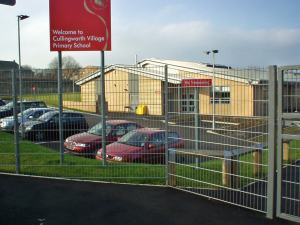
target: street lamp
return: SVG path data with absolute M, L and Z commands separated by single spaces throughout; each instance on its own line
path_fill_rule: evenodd
M 23 114 L 22 97 L 22 85 L 21 68 L 21 54 L 20 37 L 20 20 L 24 20 L 30 17 L 27 15 L 19 15 L 17 16 L 18 26 L 18 48 L 19 64 L 19 73 L 18 71 L 19 77 L 19 91 L 20 105 L 21 119 L 21 123 L 23 123 Z M 22 135 L 23 133 L 23 128 L 21 131 Z
M 214 131 L 215 127 L 215 54 L 219 53 L 219 50 L 213 50 L 209 51 L 205 51 L 205 54 L 210 55 L 208 54 L 212 53 L 213 63 L 213 74 L 212 87 L 213 101 L 213 105 L 212 120 L 213 120 L 212 123 L 212 128 Z

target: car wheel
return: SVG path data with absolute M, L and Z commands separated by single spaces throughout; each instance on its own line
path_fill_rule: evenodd
M 44 136 L 44 132 L 40 131 L 37 131 L 35 135 L 35 139 L 34 137 L 35 141 L 40 141 L 44 140 L 45 134 Z

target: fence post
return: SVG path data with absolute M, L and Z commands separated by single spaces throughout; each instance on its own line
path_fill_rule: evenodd
M 106 113 L 106 109 L 105 111 L 106 106 L 105 89 L 105 58 L 104 51 L 101 51 L 101 75 L 100 80 L 101 86 L 100 84 L 101 90 L 101 110 L 102 128 L 102 160 L 103 165 L 106 165 L 106 117 L 105 119 Z
M 59 138 L 60 156 L 60 164 L 62 165 L 64 162 L 64 147 L 63 130 L 63 124 L 62 120 L 63 108 L 63 97 L 62 92 L 63 94 L 62 81 L 62 53 L 60 50 L 58 53 L 58 90 L 59 116 Z
M 168 158 L 169 156 L 168 171 L 168 185 L 174 187 L 176 186 L 176 149 L 169 149 L 168 154 L 169 154 Z
M 15 153 L 15 158 L 16 174 L 19 174 L 20 172 L 20 146 L 19 139 L 18 118 L 17 113 L 18 115 L 17 102 L 17 96 L 16 77 L 16 71 L 14 70 L 11 71 L 12 75 L 12 83 L 13 101 L 13 109 L 14 127 L 14 135 Z
M 164 68 L 165 81 L 164 84 L 164 100 L 165 106 L 164 104 L 165 124 L 165 173 L 166 185 L 170 184 L 169 183 L 168 176 L 169 173 L 168 168 L 169 157 L 168 146 L 168 110 L 169 110 L 168 103 L 169 98 L 168 97 L 168 65 L 165 65 Z
M 199 91 L 198 87 L 194 87 L 194 111 L 195 133 L 195 150 L 199 150 L 199 144 L 200 136 L 199 138 L 200 123 L 199 118 L 200 114 L 199 107 L 199 100 L 200 102 L 199 95 Z
M 269 66 L 268 70 L 269 70 L 268 96 L 268 153 L 268 165 L 267 198 L 267 218 L 273 219 L 275 215 L 276 197 L 275 199 L 276 193 L 276 139 L 277 141 L 276 134 L 277 130 L 276 129 L 276 124 L 277 112 L 276 114 L 277 106 L 277 97 L 278 93 L 277 84 L 277 66 Z

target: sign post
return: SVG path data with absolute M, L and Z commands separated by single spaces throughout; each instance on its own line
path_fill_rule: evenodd
M 106 133 L 105 126 L 106 122 L 105 117 L 105 75 L 104 71 L 105 64 L 104 51 L 111 51 L 111 0 L 49 0 L 50 16 L 50 51 L 58 51 L 60 60 L 61 60 L 61 51 L 101 51 L 101 77 L 100 81 L 101 93 L 101 104 L 100 109 L 102 120 L 102 151 L 103 165 L 106 165 Z M 60 119 L 62 116 L 62 109 L 63 105 L 62 94 L 62 78 L 58 79 L 59 103 L 59 107 Z M 60 151 L 63 155 L 63 144 L 62 135 L 60 135 Z M 61 67 L 62 63 L 60 63 L 59 71 L 61 71 Z M 63 156 L 61 156 L 61 161 L 63 160 Z M 62 72 L 58 75 L 62 76 Z

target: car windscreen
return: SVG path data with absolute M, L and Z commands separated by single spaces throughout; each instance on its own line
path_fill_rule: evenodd
M 9 103 L 1 107 L 1 109 L 4 109 L 5 110 L 13 108 L 13 102 L 9 102 Z
M 124 144 L 138 147 L 142 147 L 144 146 L 146 141 L 148 137 L 145 133 L 140 132 L 136 131 L 131 131 L 122 137 L 118 142 Z
M 47 122 L 49 120 L 55 115 L 58 113 L 55 111 L 51 111 L 49 112 L 48 112 L 39 117 L 38 120 Z
M 18 113 L 18 117 L 21 117 L 23 113 L 24 118 L 25 117 L 29 117 L 28 116 L 32 115 L 32 113 L 36 110 L 32 109 L 28 109 L 24 111 L 22 112 L 24 113 L 19 112 L 21 113 Z
M 88 133 L 100 136 L 102 136 L 102 123 L 98 123 L 87 131 Z M 108 135 L 111 131 L 112 128 L 110 124 L 106 124 L 106 135 Z

